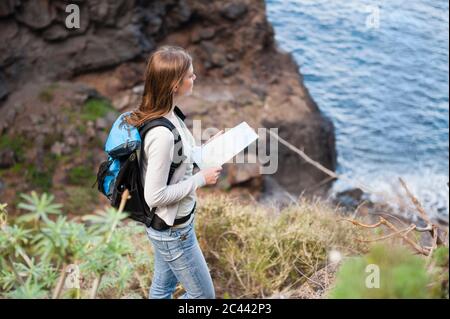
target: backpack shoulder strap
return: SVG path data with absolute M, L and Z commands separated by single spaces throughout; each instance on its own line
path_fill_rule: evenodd
M 160 118 L 154 119 L 147 122 L 139 128 L 139 132 L 141 137 L 140 158 L 143 158 L 144 148 L 144 139 L 147 132 L 153 128 L 160 126 L 166 127 L 168 129 L 174 134 L 174 138 L 175 150 L 180 157 L 181 160 L 178 162 L 172 162 L 171 164 L 167 181 L 168 186 L 174 174 L 175 170 L 179 167 L 186 157 L 183 152 L 181 137 L 177 129 L 170 120 L 163 117 Z M 155 214 L 157 207 L 153 207 L 150 211 L 150 218 L 152 219 L 158 215 Z M 160 223 L 165 223 L 157 218 Z
M 173 133 L 174 137 L 175 150 L 181 160 L 172 162 L 171 165 L 167 182 L 169 184 L 173 176 L 175 169 L 179 167 L 186 157 L 183 153 L 183 149 L 180 135 L 177 129 L 171 121 L 163 117 L 151 120 L 147 122 L 139 128 L 139 132 L 141 137 L 141 141 L 140 158 L 143 158 L 144 146 L 143 148 L 144 143 L 144 139 L 147 132 L 153 128 L 160 126 L 166 127 L 168 129 Z
M 174 133 L 174 132 L 178 133 L 177 129 L 176 128 L 172 122 L 166 118 L 162 117 L 161 118 L 157 118 L 146 122 L 138 129 L 141 137 L 142 142 L 147 132 L 153 128 L 159 126 L 163 126 L 167 128 L 172 132 Z

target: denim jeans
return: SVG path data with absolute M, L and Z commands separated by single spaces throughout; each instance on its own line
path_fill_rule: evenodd
M 151 227 L 147 228 L 147 233 L 153 247 L 154 253 L 154 271 L 152 283 L 149 294 L 149 298 L 154 299 L 170 299 L 175 290 L 177 283 L 181 283 L 186 292 L 181 298 L 186 299 L 214 299 L 215 295 L 213 283 L 204 257 L 201 251 L 196 237 L 194 225 L 194 220 L 188 225 L 181 228 L 171 228 L 167 230 L 161 231 L 156 230 Z

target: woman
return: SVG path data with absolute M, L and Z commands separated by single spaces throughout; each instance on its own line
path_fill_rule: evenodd
M 222 169 L 219 167 L 202 170 L 194 175 L 191 154 L 196 142 L 191 133 L 184 123 L 184 116 L 177 105 L 180 99 L 191 94 L 195 77 L 191 56 L 182 48 L 171 46 L 163 46 L 152 54 L 146 67 L 144 92 L 140 106 L 128 117 L 127 122 L 138 127 L 148 120 L 160 117 L 168 118 L 179 132 L 183 146 L 183 152 L 186 158 L 175 171 L 169 185 L 166 185 L 171 163 L 174 157 L 174 134 L 165 127 L 155 127 L 146 134 L 144 141 L 144 158 L 140 159 L 141 164 L 145 199 L 149 207 L 157 207 L 156 214 L 168 227 L 164 230 L 147 227 L 147 233 L 154 250 L 154 272 L 149 298 L 171 298 L 178 282 L 182 284 L 186 292 L 183 298 L 215 298 L 214 286 L 204 257 L 201 251 L 195 234 L 194 225 L 196 201 L 196 189 L 205 185 L 211 185 L 216 183 Z

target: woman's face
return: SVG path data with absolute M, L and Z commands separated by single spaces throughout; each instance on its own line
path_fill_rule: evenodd
M 194 70 L 192 65 L 191 65 L 180 86 L 176 91 L 176 95 L 181 96 L 187 96 L 192 94 L 193 86 L 195 78 L 196 80 L 196 75 L 194 74 Z

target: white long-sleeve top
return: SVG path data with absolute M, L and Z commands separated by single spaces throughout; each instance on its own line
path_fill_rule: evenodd
M 191 211 L 196 201 L 196 189 L 205 185 L 206 181 L 201 173 L 193 174 L 193 163 L 191 155 L 193 148 L 196 147 L 194 138 L 191 133 L 182 120 L 176 116 L 173 110 L 164 117 L 171 121 L 179 131 L 183 145 L 183 152 L 186 158 L 175 171 L 169 185 L 166 185 L 171 163 L 174 157 L 174 135 L 170 130 L 164 127 L 156 127 L 150 130 L 146 135 L 144 141 L 144 150 L 143 159 L 138 159 L 141 166 L 141 173 L 144 190 L 144 195 L 146 202 L 149 207 L 157 207 L 156 214 L 167 223 L 165 224 L 172 226 L 175 219 L 188 215 Z M 189 223 L 192 218 L 184 224 Z M 179 228 L 184 225 L 178 225 Z

